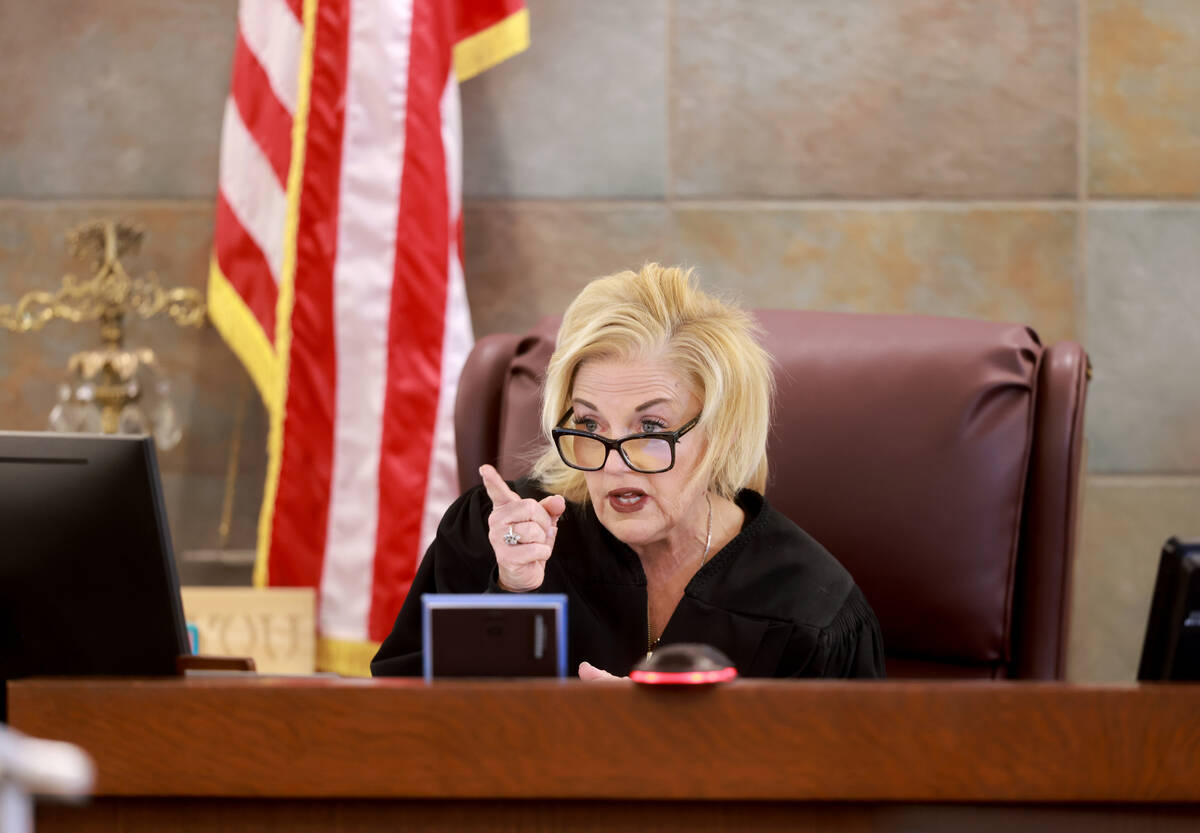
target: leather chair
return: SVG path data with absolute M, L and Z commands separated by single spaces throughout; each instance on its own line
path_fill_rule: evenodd
M 849 570 L 880 617 L 890 677 L 1024 678 L 1061 679 L 1064 675 L 1083 441 L 1083 418 L 1089 367 L 1084 349 L 1072 341 L 1043 347 L 1034 331 L 1020 325 L 926 316 L 849 314 L 788 310 L 757 311 L 765 345 L 775 359 L 778 390 L 769 453 L 768 501 L 821 541 Z M 558 320 L 549 318 L 524 335 L 496 334 L 480 339 L 466 362 L 455 407 L 459 471 L 463 488 L 479 482 L 478 466 L 491 461 L 510 480 L 526 473 L 540 446 L 538 410 L 541 378 L 553 348 Z

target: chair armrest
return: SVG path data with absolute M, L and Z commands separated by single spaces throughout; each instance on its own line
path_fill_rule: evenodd
M 1024 510 L 1020 575 L 1016 576 L 1014 610 L 1024 613 L 1015 617 L 1020 626 L 1014 634 L 1014 667 L 1009 675 L 1020 678 L 1063 679 L 1066 671 L 1066 650 L 1070 613 L 1070 592 L 1080 500 L 1084 438 L 1084 416 L 1090 364 L 1081 344 L 1061 341 L 1044 351 L 1038 377 L 1035 425 Z

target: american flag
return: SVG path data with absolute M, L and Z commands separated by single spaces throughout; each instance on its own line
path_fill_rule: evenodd
M 461 257 L 461 145 L 458 82 L 527 48 L 528 17 L 521 0 L 241 0 L 230 94 L 224 111 L 214 248 L 208 290 L 211 319 L 248 369 L 270 414 L 268 473 L 259 525 L 255 584 L 315 587 L 318 599 L 318 667 L 345 673 L 365 674 L 376 644 L 388 633 L 442 512 L 458 492 L 452 423 L 457 377 L 472 343 Z

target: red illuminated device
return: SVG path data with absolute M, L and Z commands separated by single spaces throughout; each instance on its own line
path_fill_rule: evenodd
M 706 685 L 731 680 L 737 677 L 737 671 L 731 660 L 720 651 L 708 645 L 683 643 L 664 646 L 654 651 L 638 663 L 630 673 L 630 678 L 635 682 L 650 685 Z

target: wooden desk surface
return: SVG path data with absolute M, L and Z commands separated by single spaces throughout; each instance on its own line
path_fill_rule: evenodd
M 27 680 L 10 684 L 9 706 L 11 726 L 34 736 L 72 741 L 97 760 L 97 796 L 218 796 L 227 798 L 460 799 L 596 799 L 867 802 L 1091 802 L 1200 804 L 1200 686 L 1079 686 L 1055 683 L 742 681 L 702 690 L 646 689 L 627 684 L 588 684 L 575 681 L 440 682 L 249 677 L 175 680 Z

